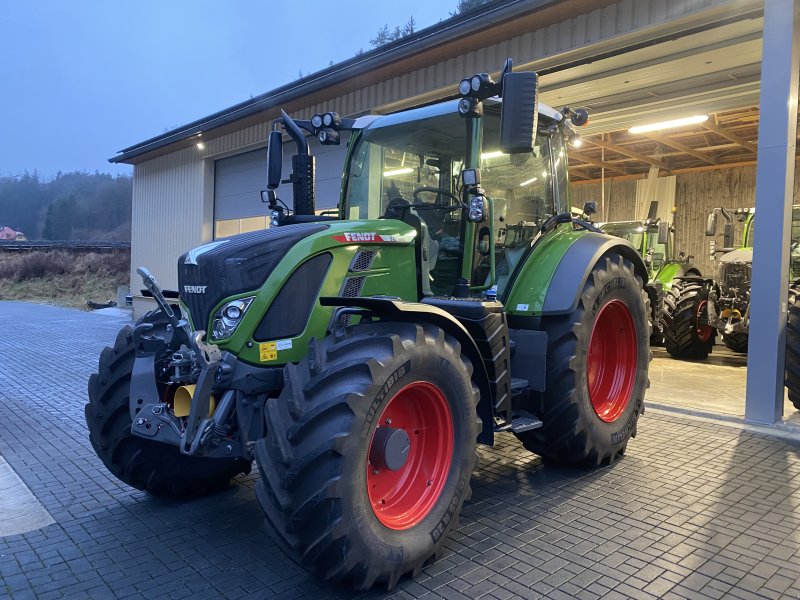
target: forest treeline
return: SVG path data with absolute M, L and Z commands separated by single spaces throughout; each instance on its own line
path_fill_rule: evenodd
M 28 239 L 72 240 L 130 240 L 131 222 L 132 178 L 128 176 L 115 176 L 96 172 L 92 174 L 82 172 L 58 173 L 53 179 L 45 180 L 36 173 L 26 172 L 20 176 L 0 177 L 0 227 L 7 226 L 24 233 Z

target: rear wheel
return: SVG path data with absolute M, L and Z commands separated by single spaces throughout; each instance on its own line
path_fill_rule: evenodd
M 786 339 L 785 372 L 785 382 L 788 393 L 788 397 L 796 409 L 800 411 L 800 280 L 790 284 L 788 303 L 788 319 Z
M 682 359 L 705 359 L 713 348 L 716 331 L 708 322 L 707 313 L 709 286 L 700 279 L 679 279 L 674 281 L 671 289 L 665 298 L 664 325 L 665 348 L 672 357 Z
M 732 333 L 727 333 L 722 335 L 722 340 L 726 347 L 735 352 L 740 353 L 747 353 L 748 347 L 748 333 L 742 333 L 734 332 Z
M 349 327 L 344 335 L 329 337 L 310 347 L 308 356 L 297 365 L 286 365 L 284 387 L 279 397 L 266 403 L 267 436 L 256 444 L 256 459 L 262 476 L 255 491 L 265 514 L 268 529 L 287 552 L 324 579 L 343 581 L 364 590 L 381 580 L 391 589 L 405 573 L 415 574 L 432 557 L 456 523 L 476 461 L 476 440 L 479 430 L 476 408 L 478 393 L 471 381 L 472 366 L 461 354 L 459 343 L 440 329 L 426 324 L 373 323 Z
M 541 428 L 516 435 L 526 448 L 548 459 L 558 462 L 591 466 L 610 463 L 624 453 L 629 438 L 635 436 L 638 417 L 644 411 L 643 402 L 648 382 L 648 366 L 650 358 L 648 339 L 650 332 L 648 299 L 631 263 L 618 255 L 603 258 L 595 267 L 586 282 L 577 308 L 569 315 L 543 319 L 542 325 L 548 336 L 547 371 L 546 389 L 537 416 L 544 422 Z
M 142 438 L 131 433 L 131 417 L 129 403 L 131 374 L 135 357 L 131 326 L 126 326 L 118 333 L 114 346 L 105 348 L 100 355 L 98 372 L 90 376 L 88 384 L 89 401 L 85 406 L 85 417 L 92 446 L 103 463 L 115 476 L 126 484 L 157 496 L 184 498 L 198 497 L 228 487 L 231 478 L 240 473 L 250 473 L 251 462 L 240 459 L 224 459 L 192 457 L 181 454 L 178 447 Z M 165 333 L 167 320 L 160 311 L 152 311 L 136 323 L 145 321 L 155 324 L 150 335 L 158 336 Z

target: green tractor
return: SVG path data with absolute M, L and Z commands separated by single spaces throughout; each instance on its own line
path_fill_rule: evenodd
M 105 466 L 124 483 L 155 495 L 188 498 L 222 488 L 257 461 L 260 475 L 256 490 L 268 529 L 287 552 L 319 576 L 366 590 L 378 581 L 392 588 L 403 575 L 417 573 L 440 549 L 469 494 L 477 443 L 492 445 L 496 434 L 507 431 L 544 459 L 585 466 L 607 465 L 622 455 L 642 413 L 649 368 L 647 269 L 635 247 L 571 216 L 565 138 L 588 117 L 583 110 L 555 110 L 537 103 L 537 74 L 512 71 L 508 60 L 499 83 L 482 73 L 459 83 L 459 99 L 391 115 L 343 119 L 333 112 L 297 122 L 284 112 L 269 137 L 267 192 L 272 228 L 214 241 L 185 253 L 178 259 L 179 302 L 170 304 L 146 268 L 138 271 L 160 307 L 121 332 L 100 357 L 98 373 L 91 376 L 85 413 L 92 445 Z M 341 130 L 352 130 L 343 176 L 338 218 L 315 214 L 314 166 L 305 131 L 326 143 L 337 143 Z M 282 162 L 282 125 L 298 149 L 292 159 L 293 211 L 276 198 Z
M 626 239 L 638 250 L 648 269 L 649 279 L 645 286 L 650 302 L 652 332 L 650 340 L 651 347 L 663 345 L 663 323 L 664 297 L 670 290 L 676 279 L 691 276 L 702 277 L 699 269 L 691 263 L 693 257 L 681 252 L 676 257 L 674 247 L 674 227 L 669 223 L 663 222 L 652 216 L 640 221 L 601 222 L 597 226 L 605 233 Z
M 685 277 L 677 281 L 665 299 L 665 337 L 667 350 L 674 358 L 691 359 L 705 359 L 711 351 L 718 332 L 726 347 L 735 352 L 747 353 L 755 214 L 754 208 L 740 208 L 736 209 L 716 208 L 709 215 L 706 231 L 707 236 L 716 235 L 718 215 L 725 219 L 723 248 L 718 248 L 715 239 L 709 242 L 710 258 L 718 263 L 717 281 L 695 277 Z M 800 206 L 795 206 L 792 211 L 791 277 L 795 280 L 798 276 L 797 250 L 800 243 Z M 742 224 L 742 240 L 739 247 L 733 247 L 733 226 L 734 219 Z

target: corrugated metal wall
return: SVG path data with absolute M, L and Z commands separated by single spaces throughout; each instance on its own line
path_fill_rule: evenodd
M 164 288 L 177 289 L 176 260 L 186 250 L 203 243 L 205 206 L 204 190 L 205 168 L 204 162 L 198 159 L 195 152 L 191 148 L 134 166 L 133 185 L 131 275 L 131 290 L 136 295 L 142 287 L 140 277 L 134 273 L 137 266 L 147 266 Z

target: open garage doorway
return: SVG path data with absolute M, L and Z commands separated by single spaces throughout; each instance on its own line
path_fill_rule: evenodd
M 695 123 L 641 132 L 629 128 L 594 132 L 582 137 L 580 148 L 572 149 L 570 163 L 574 207 L 582 207 L 586 201 L 595 201 L 599 207 L 595 220 L 611 233 L 623 236 L 640 249 L 654 276 L 670 261 L 683 263 L 679 275 L 698 276 L 724 288 L 718 295 L 730 294 L 742 296 L 742 307 L 730 307 L 718 317 L 731 323 L 747 319 L 746 309 L 752 263 L 746 250 L 754 245 L 756 158 L 759 117 L 759 106 L 746 106 L 715 112 L 704 112 L 695 108 Z M 744 419 L 747 369 L 747 334 L 729 327 L 726 336 L 722 327 L 705 330 L 704 335 L 710 336 L 708 356 L 674 358 L 664 345 L 664 337 L 654 336 L 650 372 L 651 387 L 646 395 L 650 405 L 699 414 L 712 414 L 735 419 Z M 794 280 L 800 278 L 800 207 L 794 211 L 790 276 Z M 785 397 L 784 420 L 800 428 L 800 411 Z M 658 244 L 658 224 L 669 224 L 669 244 Z M 716 214 L 716 234 L 708 235 L 709 215 Z M 800 183 L 795 177 L 794 202 L 800 206 Z M 671 282 L 663 278 L 663 295 L 669 298 Z

